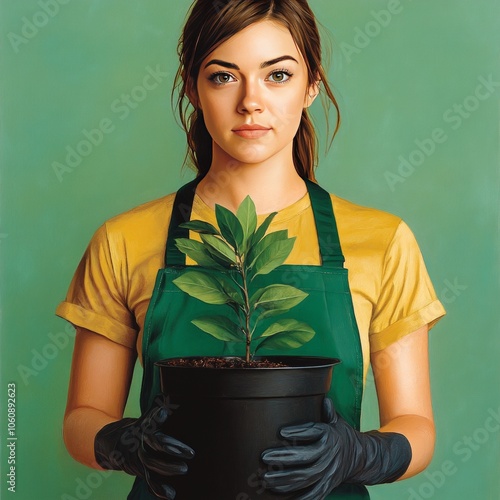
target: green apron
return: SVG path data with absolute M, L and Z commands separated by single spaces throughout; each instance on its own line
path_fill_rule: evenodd
M 341 363 L 335 366 L 329 397 L 333 399 L 336 409 L 354 428 L 359 429 L 361 404 L 363 388 L 363 361 L 359 334 L 355 318 L 349 286 L 330 196 L 326 191 L 311 181 L 306 181 L 316 225 L 322 265 L 283 265 L 266 275 L 256 277 L 252 286 L 261 287 L 274 283 L 291 284 L 308 293 L 308 297 L 292 309 L 289 314 L 310 324 L 316 333 L 312 340 L 298 349 L 283 351 L 259 351 L 259 355 L 274 355 L 321 356 L 339 358 Z M 189 220 L 196 187 L 201 178 L 197 178 L 178 190 L 174 203 L 168 234 L 164 268 L 158 271 L 155 286 L 146 316 L 142 350 L 144 368 L 141 395 L 141 409 L 144 413 L 151 405 L 155 396 L 160 393 L 159 375 L 154 363 L 165 358 L 199 355 L 211 356 L 243 354 L 240 350 L 243 344 L 225 344 L 202 332 L 190 322 L 196 316 L 220 313 L 219 306 L 206 304 L 189 296 L 171 282 L 186 269 L 185 257 L 175 246 L 174 239 L 178 237 L 189 237 L 189 231 L 178 227 L 182 222 Z M 366 487 L 358 485 L 342 485 L 330 494 L 326 499 L 369 499 Z M 128 500 L 154 500 L 143 480 L 137 477 Z

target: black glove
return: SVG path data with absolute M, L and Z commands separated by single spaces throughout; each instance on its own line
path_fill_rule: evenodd
M 342 483 L 351 483 L 369 485 L 392 482 L 404 474 L 410 464 L 412 453 L 410 444 L 404 435 L 396 433 L 383 433 L 378 431 L 360 432 L 354 429 L 339 415 L 335 412 L 332 401 L 326 397 L 323 410 L 326 423 L 310 423 L 282 428 L 280 432 L 281 436 L 291 442 L 291 446 L 266 450 L 262 455 L 263 462 L 273 467 L 272 471 L 266 472 L 263 476 L 264 486 L 276 493 L 289 493 L 301 490 L 297 500 L 320 500 L 325 498 L 331 491 Z
M 188 468 L 185 459 L 190 459 L 194 457 L 194 452 L 190 447 L 160 431 L 160 427 L 167 419 L 169 412 L 168 401 L 159 395 L 150 409 L 138 419 L 126 418 L 111 423 L 105 426 L 97 433 L 94 443 L 94 452 L 97 463 L 105 469 L 116 470 L 122 470 L 128 474 L 141 477 L 146 481 L 152 493 L 160 498 L 171 500 L 175 498 L 176 492 L 172 487 L 165 483 L 165 479 L 169 476 L 186 474 Z

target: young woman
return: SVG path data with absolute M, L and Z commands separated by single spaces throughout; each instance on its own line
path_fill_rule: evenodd
M 198 0 L 193 4 L 180 41 L 179 110 L 187 135 L 189 157 L 197 172 L 196 180 L 175 194 L 153 201 L 109 220 L 96 232 L 76 272 L 66 299 L 56 312 L 76 326 L 77 332 L 64 427 L 65 445 L 75 459 L 91 467 L 121 470 L 138 477 L 129 498 L 173 498 L 175 494 L 167 479 L 173 474 L 189 474 L 189 460 L 197 450 L 155 430 L 168 416 L 169 408 L 158 398 L 151 365 L 158 359 L 180 355 L 203 355 L 195 345 L 186 345 L 174 320 L 182 311 L 174 298 L 151 302 L 157 270 L 164 267 L 171 213 L 215 223 L 214 207 L 216 203 L 233 210 L 250 194 L 260 215 L 278 211 L 270 229 L 285 228 L 298 239 L 285 265 L 301 265 L 299 280 L 314 279 L 325 307 L 312 320 L 330 335 L 315 337 L 309 347 L 319 355 L 335 355 L 343 360 L 341 376 L 346 397 L 331 394 L 335 408 L 325 401 L 325 420 L 281 431 L 297 445 L 263 452 L 263 461 L 275 467 L 263 477 L 265 487 L 275 492 L 296 492 L 297 498 L 315 500 L 326 498 L 369 498 L 363 485 L 394 481 L 415 475 L 430 463 L 434 444 L 434 425 L 431 405 L 427 345 L 428 330 L 444 313 L 429 279 L 417 245 L 408 227 L 397 217 L 347 202 L 322 190 L 314 181 L 316 138 L 307 110 L 320 93 L 337 106 L 321 64 L 321 47 L 315 20 L 306 0 Z M 359 432 L 361 393 L 370 361 L 374 372 L 380 410 L 380 430 Z M 137 356 L 144 368 L 140 418 L 122 418 Z M 143 334 L 154 324 L 165 325 L 151 336 Z M 343 259 L 349 272 L 340 271 Z M 144 325 L 147 311 L 150 325 Z M 345 293 L 334 293 L 339 286 Z

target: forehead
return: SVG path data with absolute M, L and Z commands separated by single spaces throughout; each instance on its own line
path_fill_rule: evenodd
M 285 26 L 273 21 L 263 21 L 253 24 L 240 31 L 224 42 L 208 55 L 205 61 L 214 58 L 232 62 L 243 68 L 261 64 L 262 62 L 286 55 L 294 57 L 301 64 L 305 63 L 302 56 L 290 32 Z

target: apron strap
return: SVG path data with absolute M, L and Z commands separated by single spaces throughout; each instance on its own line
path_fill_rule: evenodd
M 184 185 L 177 192 L 174 201 L 168 232 L 165 254 L 165 266 L 181 266 L 185 265 L 185 255 L 175 246 L 175 238 L 189 238 L 189 230 L 184 228 L 180 228 L 179 225 L 190 220 L 192 208 L 196 187 L 201 180 L 203 176 L 199 176 L 192 181 Z
M 317 184 L 309 180 L 305 179 L 310 198 L 317 231 L 319 247 L 323 266 L 333 268 L 342 268 L 345 259 L 342 253 L 336 222 L 331 201 L 330 194 Z M 183 186 L 177 191 L 174 202 L 169 227 L 165 255 L 165 266 L 185 266 L 185 256 L 175 245 L 175 238 L 189 238 L 189 230 L 179 227 L 179 225 L 190 220 L 192 208 L 196 187 L 203 177 L 201 176 Z
M 305 181 L 308 189 L 314 216 L 317 231 L 319 247 L 323 266 L 333 268 L 343 268 L 343 264 L 345 260 L 341 249 L 339 236 L 336 222 L 333 210 L 330 194 L 316 183 L 306 179 Z

